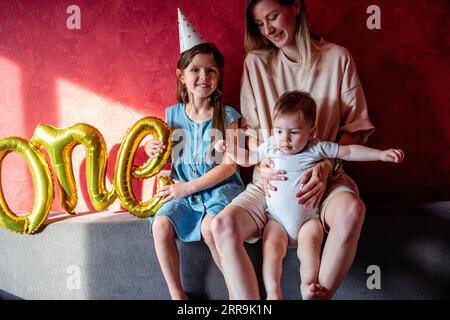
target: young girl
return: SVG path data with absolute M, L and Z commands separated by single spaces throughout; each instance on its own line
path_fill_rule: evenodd
M 172 299 L 188 299 L 181 285 L 179 269 L 179 256 L 175 240 L 176 236 L 184 242 L 199 241 L 202 235 L 208 247 L 214 247 L 209 227 L 212 219 L 244 189 L 242 180 L 236 170 L 236 165 L 226 159 L 219 165 L 215 164 L 212 145 L 213 131 L 218 138 L 223 137 L 226 129 L 236 129 L 239 115 L 232 107 L 223 105 L 221 96 L 224 61 L 223 57 L 213 43 L 201 43 L 182 53 L 177 64 L 177 98 L 179 103 L 165 109 L 166 121 L 173 130 L 172 137 L 173 144 L 171 177 L 176 183 L 157 189 L 157 196 L 165 196 L 164 205 L 160 208 L 155 217 L 151 219 L 156 253 Z M 159 141 L 151 140 L 146 144 L 145 150 L 150 157 L 156 157 L 165 147 Z M 213 254 L 214 261 L 220 267 L 219 258 Z
M 319 217 L 319 207 L 308 209 L 297 203 L 295 196 L 301 186 L 300 180 L 305 171 L 323 159 L 334 158 L 350 161 L 381 161 L 398 163 L 403 161 L 404 155 L 403 151 L 399 149 L 379 150 L 359 145 L 338 145 L 337 143 L 313 139 L 315 132 L 316 104 L 313 98 L 306 92 L 290 91 L 281 96 L 274 109 L 273 124 L 274 124 L 273 135 L 251 153 L 244 149 L 232 147 L 233 143 L 227 145 L 223 139 L 215 144 L 216 151 L 225 152 L 238 164 L 244 166 L 251 166 L 266 158 L 270 158 L 274 163 L 274 168 L 283 168 L 286 172 L 287 180 L 272 182 L 278 191 L 266 193 L 267 212 L 271 227 L 267 229 L 263 243 L 264 250 L 263 261 L 263 280 L 267 288 L 275 288 L 275 292 L 281 292 L 281 285 L 282 263 L 284 256 L 274 251 L 274 247 L 266 246 L 264 240 L 275 236 L 279 238 L 285 251 L 289 244 L 294 245 L 298 244 L 298 256 L 300 260 L 301 293 L 303 299 L 322 299 L 330 296 L 326 288 L 319 283 L 318 278 L 323 230 Z M 274 294 L 270 290 L 266 290 L 269 295 Z

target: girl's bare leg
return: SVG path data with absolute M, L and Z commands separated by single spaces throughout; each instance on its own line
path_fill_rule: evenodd
M 175 239 L 176 234 L 171 222 L 167 217 L 161 216 L 156 216 L 153 222 L 152 227 L 155 249 L 161 268 L 164 277 L 168 286 L 170 295 L 173 300 L 187 300 L 188 298 L 181 285 L 179 266 L 179 254 Z
M 206 214 L 202 222 L 201 227 L 201 233 L 204 241 L 208 247 L 212 255 L 214 261 L 217 266 L 222 273 L 223 273 L 219 254 L 217 250 L 211 230 L 211 223 L 213 220 L 215 216 L 208 214 Z

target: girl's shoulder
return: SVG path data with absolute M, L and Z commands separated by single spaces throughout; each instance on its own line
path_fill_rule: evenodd
M 175 122 L 178 122 L 182 121 L 184 114 L 184 103 L 179 103 L 166 107 L 165 112 L 165 118 L 168 124 L 173 126 Z
M 177 103 L 175 104 L 174 104 L 170 106 L 166 107 L 165 111 L 167 112 L 165 113 L 172 112 L 177 112 L 181 109 L 184 109 L 184 104 L 182 103 Z
M 166 116 L 178 115 L 182 114 L 181 111 L 184 111 L 184 103 L 176 103 L 176 104 L 166 107 L 165 112 Z
M 225 125 L 228 126 L 232 123 L 240 118 L 241 116 L 240 114 L 236 109 L 229 105 L 224 105 L 225 121 Z

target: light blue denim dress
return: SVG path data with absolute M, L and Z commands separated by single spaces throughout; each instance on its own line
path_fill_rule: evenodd
M 172 161 L 171 178 L 179 181 L 186 182 L 199 178 L 216 166 L 211 153 L 213 148 L 211 141 L 212 119 L 196 123 L 187 117 L 184 102 L 168 107 L 165 112 L 166 121 L 169 126 L 174 129 L 172 136 L 172 152 L 171 157 Z M 202 238 L 200 228 L 203 217 L 207 213 L 213 215 L 217 214 L 245 189 L 237 168 L 235 173 L 229 178 L 210 188 L 184 198 L 172 200 L 164 204 L 155 215 L 165 216 L 170 219 L 179 238 L 185 242 L 198 241 Z M 227 127 L 232 123 L 240 118 L 240 114 L 229 106 L 224 106 L 225 114 L 225 126 Z M 154 217 L 150 217 L 150 231 Z

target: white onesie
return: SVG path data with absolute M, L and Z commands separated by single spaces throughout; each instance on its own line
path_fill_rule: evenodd
M 303 205 L 299 204 L 295 195 L 300 190 L 302 186 L 299 182 L 305 170 L 311 167 L 324 158 L 336 158 L 338 151 L 339 145 L 333 142 L 323 141 L 316 139 L 311 140 L 302 152 L 290 155 L 282 152 L 277 146 L 273 136 L 272 136 L 257 148 L 255 156 L 258 162 L 265 158 L 270 158 L 274 163 L 274 168 L 286 171 L 287 180 L 283 181 L 271 181 L 270 183 L 278 189 L 270 192 L 270 197 L 266 197 L 268 217 L 274 219 L 284 227 L 289 237 L 289 241 L 292 245 L 297 243 L 298 233 L 302 225 L 309 220 L 313 218 L 319 217 L 319 208 L 306 209 Z

